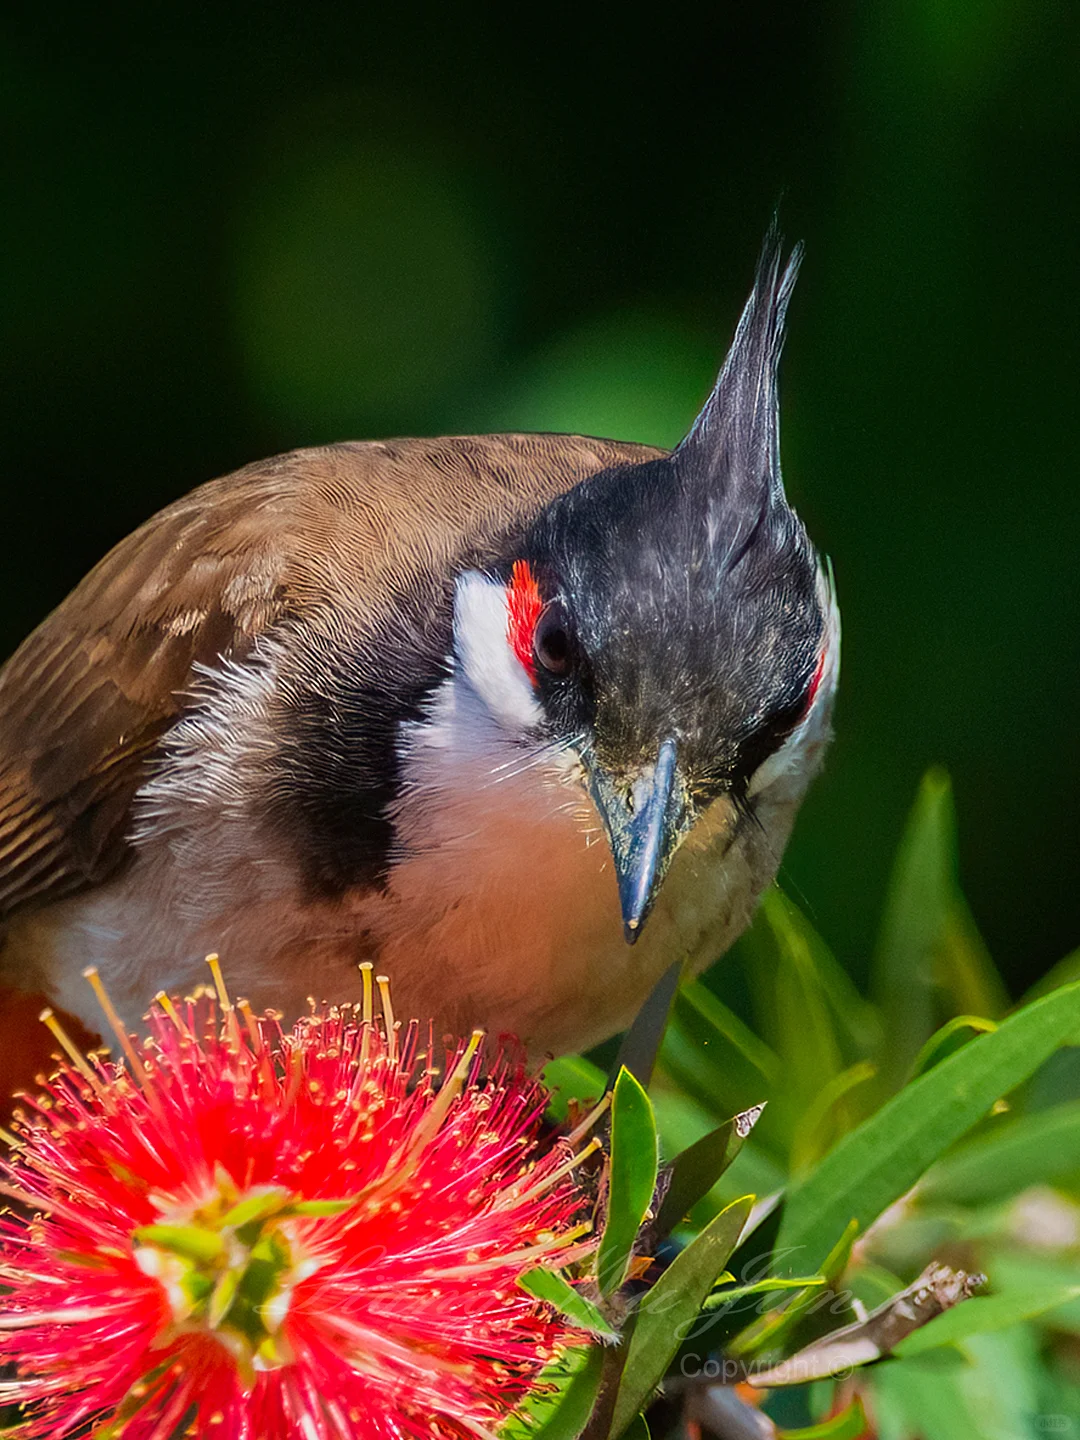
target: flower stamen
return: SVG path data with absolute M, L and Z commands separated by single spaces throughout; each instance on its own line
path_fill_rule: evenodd
M 540 1141 L 546 1094 L 511 1052 L 482 1058 L 479 1030 L 451 1054 L 440 1086 L 431 1040 L 421 1053 L 416 1021 L 400 1029 L 383 976 L 377 978 L 382 1023 L 376 1018 L 372 966 L 362 967 L 363 1003 L 313 1010 L 285 1032 L 278 1015 L 230 1001 L 217 957 L 211 959 L 213 983 L 183 1005 L 159 995 L 148 1014 L 150 1034 L 140 1055 L 94 971 L 89 978 L 116 1033 L 123 1060 L 82 1056 L 51 1011 L 45 1020 L 68 1059 L 12 1122 L 7 1157 L 0 1157 L 0 1190 L 25 1207 L 0 1218 L 0 1362 L 14 1364 L 18 1378 L 0 1383 L 0 1398 L 22 1405 L 21 1440 L 85 1432 L 103 1440 L 157 1440 L 207 1434 L 285 1440 L 382 1440 L 386 1433 L 443 1440 L 494 1435 L 558 1349 L 589 1337 L 516 1284 L 522 1270 L 545 1263 L 573 1278 L 595 1247 L 581 1163 L 598 1145 Z
M 99 1097 L 105 1099 L 106 1095 L 97 1077 L 88 1062 L 69 1037 L 51 1008 L 47 1007 L 39 1014 L 39 1020 L 48 1028 L 65 1052 L 73 1066 Z

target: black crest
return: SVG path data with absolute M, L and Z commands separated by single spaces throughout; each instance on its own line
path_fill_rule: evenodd
M 687 437 L 670 456 L 600 472 L 548 506 L 529 535 L 525 552 L 563 607 L 576 644 L 577 664 L 566 678 L 541 677 L 544 699 L 556 730 L 589 732 L 606 765 L 629 766 L 651 757 L 666 734 L 675 736 L 682 762 L 703 787 L 737 785 L 776 746 L 800 712 L 817 660 L 824 621 L 818 586 L 819 563 L 803 527 L 785 499 L 780 469 L 778 372 L 786 313 L 801 259 L 801 246 L 784 263 L 782 238 L 774 221 L 765 239 L 752 288 L 716 384 Z
M 746 543 L 770 506 L 783 501 L 780 453 L 778 370 L 784 341 L 787 309 L 803 257 L 802 244 L 795 246 L 785 266 L 783 262 L 783 241 L 775 216 L 761 251 L 752 288 L 716 384 L 688 435 L 674 453 L 675 464 L 687 481 L 706 486 L 714 496 L 722 495 Z

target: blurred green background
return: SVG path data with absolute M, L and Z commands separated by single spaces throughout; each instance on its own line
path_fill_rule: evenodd
M 864 975 L 892 852 L 920 772 L 941 760 L 956 780 L 964 889 L 1014 992 L 1080 938 L 1076 546 L 1080 528 L 1080 106 L 1080 16 L 1068 0 L 940 0 L 674 7 L 640 22 L 625 11 L 354 3 L 90 6 L 61 3 L 0 16 L 0 467 L 6 540 L 0 572 L 0 652 L 6 654 L 113 541 L 191 485 L 272 451 L 338 438 L 499 428 L 571 429 L 674 443 L 699 406 L 730 336 L 771 207 L 782 192 L 784 228 L 808 243 L 784 367 L 784 455 L 788 490 L 819 545 L 833 556 L 844 615 L 844 673 L 833 756 L 801 819 L 782 879 L 858 978 Z

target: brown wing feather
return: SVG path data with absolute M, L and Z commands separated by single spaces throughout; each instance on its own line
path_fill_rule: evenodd
M 160 738 L 182 709 L 194 665 L 242 658 L 257 637 L 286 615 L 344 605 L 364 608 L 373 633 L 406 584 L 435 586 L 457 556 L 482 557 L 486 547 L 528 521 L 545 502 L 600 468 L 657 454 L 643 447 L 569 436 L 510 435 L 343 445 L 279 456 L 204 485 L 148 521 L 111 551 L 0 669 L 0 919 L 28 903 L 45 903 L 99 882 L 124 862 L 130 805 Z
M 101 880 L 122 861 L 128 808 L 155 743 L 177 714 L 195 662 L 213 663 L 219 655 L 240 655 L 284 607 L 280 578 L 286 558 L 282 525 L 277 523 L 274 475 L 256 468 L 199 490 L 162 512 L 114 548 L 16 652 L 0 672 L 0 916 L 33 899 L 52 899 Z

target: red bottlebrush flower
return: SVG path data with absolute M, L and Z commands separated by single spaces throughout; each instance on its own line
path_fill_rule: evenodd
M 505 1054 L 483 1069 L 476 1036 L 449 1058 L 442 1085 L 418 1054 L 415 1022 L 400 1036 L 385 997 L 385 1026 L 371 1019 L 371 1005 L 315 1012 L 284 1033 L 275 1018 L 233 1008 L 219 982 L 218 992 L 177 1006 L 158 996 L 141 1049 L 123 1034 L 127 1064 L 81 1056 L 68 1041 L 69 1059 L 28 1113 L 21 1113 L 0 1189 L 23 1206 L 0 1221 L 0 1356 L 18 1376 L 0 1387 L 0 1401 L 25 1407 L 16 1434 L 34 1440 L 79 1434 L 149 1440 L 198 1435 L 233 1440 L 443 1440 L 488 1435 L 529 1391 L 546 1362 L 563 1346 L 586 1338 L 515 1284 L 522 1271 L 540 1263 L 561 1268 L 589 1252 L 587 1205 L 573 1174 L 577 1158 L 565 1141 L 543 1150 L 535 1144 L 546 1093 Z

